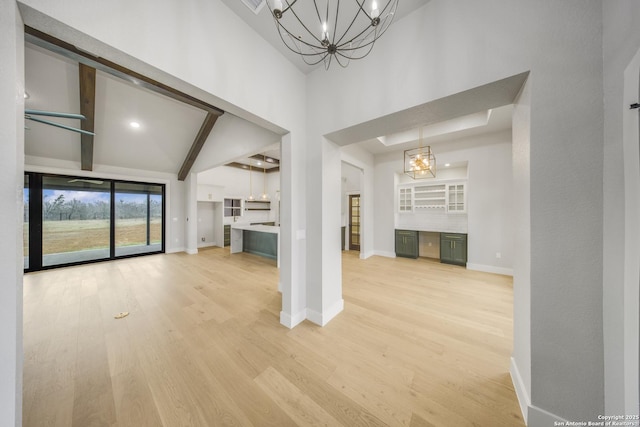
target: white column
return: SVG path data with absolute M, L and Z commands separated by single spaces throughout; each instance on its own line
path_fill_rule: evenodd
M 280 232 L 280 281 L 279 286 L 282 293 L 282 310 L 280 314 L 280 323 L 291 329 L 304 320 L 307 316 L 306 304 L 307 300 L 306 287 L 306 217 L 305 195 L 306 191 L 305 180 L 306 173 L 305 162 L 305 147 L 301 140 L 295 140 L 290 133 L 283 136 L 281 142 L 281 161 L 280 165 L 281 181 L 281 190 L 280 213 L 281 217 Z
M 190 254 L 198 254 L 197 243 L 197 175 L 194 173 L 190 173 L 185 180 L 185 190 L 186 194 L 185 201 L 186 206 L 185 207 L 186 218 L 185 229 L 185 251 Z
M 0 55 L 2 63 L 0 67 L 0 172 L 0 223 L 0 292 L 0 419 L 5 426 L 20 426 L 22 422 L 22 382 L 23 354 L 22 341 L 23 325 L 22 279 L 23 261 L 22 236 L 24 152 L 24 44 L 23 23 L 14 0 L 0 0 Z
M 340 227 L 341 199 L 341 154 L 338 146 L 324 138 L 320 138 L 316 143 L 308 144 L 307 183 L 309 190 L 307 194 L 308 224 L 307 239 L 307 318 L 314 323 L 324 326 L 334 317 L 343 310 L 344 304 L 342 297 L 342 275 Z

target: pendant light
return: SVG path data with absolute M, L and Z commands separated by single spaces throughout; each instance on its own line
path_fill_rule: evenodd
M 281 40 L 288 49 L 300 55 L 303 61 L 309 65 L 315 65 L 323 62 L 326 70 L 334 60 L 342 67 L 346 67 L 352 59 L 362 59 L 370 53 L 377 39 L 386 31 L 393 21 L 400 0 L 360 0 L 352 1 L 328 0 L 266 0 Z M 313 13 L 304 13 L 309 10 Z
M 435 156 L 432 152 L 430 146 L 423 147 L 423 130 L 421 126 L 419 133 L 419 146 L 416 148 L 404 151 L 404 173 L 415 179 L 435 178 L 436 174 L 436 160 Z
M 249 201 L 253 201 L 254 199 L 252 187 L 252 169 L 251 160 L 249 163 L 249 167 L 250 175 L 249 173 L 250 183 L 250 194 L 248 198 Z

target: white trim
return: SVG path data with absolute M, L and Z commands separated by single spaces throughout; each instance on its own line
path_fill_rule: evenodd
M 186 253 L 192 255 L 196 255 L 198 254 L 198 250 L 197 248 L 195 249 L 188 249 L 187 248 Z
M 211 242 L 209 243 L 199 244 L 198 247 L 199 249 L 202 248 L 212 247 L 217 246 L 215 242 Z
M 539 408 L 535 406 L 529 406 L 528 413 L 528 418 L 525 424 L 529 427 L 540 427 L 559 426 L 563 426 L 568 424 L 568 420 L 562 418 L 558 416 Z
M 385 251 L 374 250 L 373 253 L 373 255 L 385 257 L 390 258 L 396 258 L 396 256 L 395 252 Z
M 510 363 L 510 371 L 511 377 L 520 407 L 526 425 L 528 417 L 528 409 L 531 404 L 530 399 L 516 363 L 515 359 L 511 356 Z
M 289 314 L 282 311 L 280 313 L 280 323 L 289 329 L 293 328 L 306 319 L 306 310 L 303 310 L 292 316 Z
M 185 248 L 183 247 L 173 247 L 165 250 L 165 253 L 168 254 L 176 253 L 185 252 Z
M 374 255 L 375 255 L 375 251 L 371 251 L 364 253 L 365 252 L 360 252 L 360 259 L 367 259 Z
M 502 275 L 513 276 L 513 269 L 511 268 L 498 267 L 494 266 L 477 264 L 471 263 L 466 264 L 467 269 L 471 270 L 484 272 L 498 274 Z
M 344 300 L 340 299 L 329 308 L 320 313 L 314 310 L 307 309 L 307 319 L 316 324 L 320 326 L 324 326 L 330 321 L 338 314 L 344 309 Z
M 629 109 L 630 104 L 638 102 L 638 94 L 640 90 L 640 49 L 629 64 L 624 73 L 623 118 L 623 148 L 624 170 L 625 212 L 624 233 L 625 237 L 624 280 L 624 340 L 624 394 L 625 414 L 636 414 L 640 411 L 639 366 L 640 267 L 640 225 L 638 221 L 640 214 L 640 164 L 638 160 L 640 154 L 638 144 L 639 136 L 639 119 L 638 111 Z

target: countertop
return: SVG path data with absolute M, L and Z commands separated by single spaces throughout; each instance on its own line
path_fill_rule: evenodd
M 278 226 L 259 225 L 241 224 L 231 224 L 231 229 L 243 230 L 252 231 L 262 232 L 266 233 L 279 234 L 280 227 Z

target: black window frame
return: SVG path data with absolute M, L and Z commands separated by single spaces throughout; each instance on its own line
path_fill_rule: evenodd
M 46 173 L 32 172 L 25 171 L 24 176 L 28 176 L 29 206 L 29 254 L 29 262 L 28 267 L 24 269 L 25 273 L 94 263 L 166 253 L 166 184 L 162 183 L 93 177 Z M 109 242 L 109 257 L 97 259 L 72 262 L 47 266 L 42 265 L 43 255 L 42 250 L 43 238 L 42 234 L 43 228 L 43 177 L 50 177 L 70 179 L 86 179 L 99 180 L 109 184 L 110 197 Z M 121 255 L 115 256 L 115 196 L 117 183 L 140 185 L 147 185 L 161 188 L 161 250 Z M 149 221 L 149 212 L 146 219 Z

